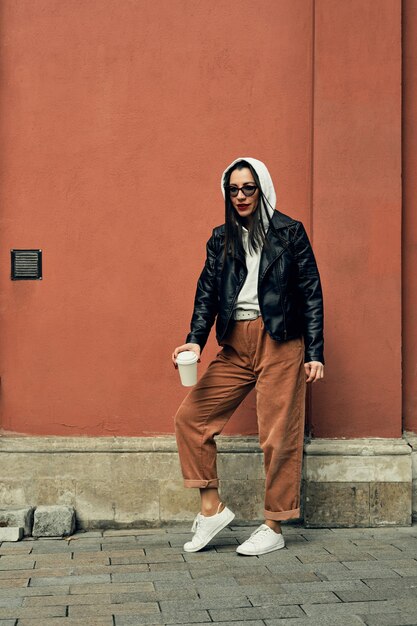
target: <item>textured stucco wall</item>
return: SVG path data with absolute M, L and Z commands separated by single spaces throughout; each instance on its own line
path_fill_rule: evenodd
M 1 5 L 1 140 L 3 159 L 0 199 L 2 208 L 0 297 L 1 351 L 1 416 L 3 430 L 35 434 L 140 435 L 172 432 L 174 411 L 186 393 L 169 358 L 174 347 L 184 342 L 189 327 L 196 281 L 204 261 L 205 245 L 213 227 L 223 222 L 224 207 L 219 184 L 222 170 L 235 156 L 250 154 L 267 162 L 275 179 L 280 208 L 309 224 L 310 189 L 312 2 L 303 0 L 281 2 L 241 0 L 213 3 L 190 0 L 92 0 L 88 2 L 45 0 L 5 0 Z M 39 282 L 11 282 L 9 278 L 9 248 L 41 247 L 44 255 L 44 280 Z M 244 433 L 256 430 L 252 396 L 236 415 L 230 430 Z M 203 354 L 202 371 L 216 351 L 217 345 L 213 337 Z
M 403 5 L 403 159 L 403 286 L 402 292 L 403 301 L 403 416 L 405 429 L 417 433 L 417 287 L 417 197 L 415 179 L 415 173 L 417 169 L 417 124 L 415 112 L 417 107 L 417 85 L 416 81 L 417 65 L 417 3 L 412 0 L 404 0 Z
M 191 315 L 196 281 L 204 261 L 205 245 L 213 227 L 224 220 L 219 178 L 224 166 L 236 156 L 248 154 L 266 161 L 276 184 L 279 209 L 303 221 L 313 241 L 325 293 L 326 380 L 311 388 L 309 426 L 320 437 L 400 436 L 401 430 L 401 27 L 401 2 L 360 0 L 345 3 L 332 0 L 228 0 L 212 3 L 189 0 L 93 0 L 89 2 L 46 0 L 4 0 L 1 5 L 1 48 L 0 132 L 2 149 L 0 254 L 1 394 L 1 426 L 4 431 L 30 434 L 139 436 L 173 432 L 173 415 L 185 393 L 169 358 L 174 347 L 185 340 Z M 44 281 L 12 282 L 9 278 L 9 248 L 43 248 Z M 235 414 L 226 432 L 248 434 L 256 432 L 253 393 Z M 203 354 L 202 371 L 218 349 L 213 335 Z
M 313 236 L 316 253 L 326 273 L 327 294 L 325 316 L 327 351 L 326 383 L 313 391 L 313 435 L 319 437 L 397 437 L 401 435 L 401 100 L 401 3 L 390 0 L 353 0 L 349 2 L 319 0 L 316 4 L 315 20 L 313 202 Z

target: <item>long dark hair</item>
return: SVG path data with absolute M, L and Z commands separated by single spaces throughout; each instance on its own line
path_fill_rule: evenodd
M 242 228 L 243 224 L 242 220 L 233 206 L 227 189 L 229 185 L 231 175 L 234 170 L 241 170 L 245 168 L 249 169 L 259 190 L 259 195 L 258 204 L 253 214 L 253 218 L 248 229 L 248 248 L 250 252 L 255 251 L 264 245 L 270 245 L 266 238 L 266 231 L 262 217 L 263 213 L 267 218 L 267 224 L 271 219 L 267 207 L 267 203 L 271 206 L 268 200 L 264 194 L 256 171 L 250 163 L 244 160 L 241 160 L 236 163 L 226 172 L 223 183 L 225 188 L 225 231 L 224 256 L 226 256 L 229 245 L 231 246 L 232 255 L 239 251 L 243 257 L 245 254 L 242 241 L 243 232 Z

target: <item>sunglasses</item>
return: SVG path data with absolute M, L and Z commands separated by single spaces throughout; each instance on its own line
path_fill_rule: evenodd
M 235 185 L 232 185 L 226 186 L 226 190 L 227 190 L 231 197 L 236 197 L 241 189 L 245 197 L 249 197 L 253 195 L 258 188 L 257 185 L 253 184 L 245 184 L 241 187 L 239 187 Z

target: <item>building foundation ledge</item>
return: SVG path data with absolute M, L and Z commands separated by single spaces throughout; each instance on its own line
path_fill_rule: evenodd
M 0 509 L 57 504 L 73 506 L 76 510 L 77 528 L 130 528 L 140 526 L 158 526 L 165 523 L 191 521 L 199 509 L 199 490 L 184 488 L 179 465 L 175 436 L 171 435 L 148 437 L 98 437 L 18 436 L 2 435 L 0 439 Z M 417 499 L 417 434 L 397 439 L 318 439 L 305 441 L 301 490 L 301 511 L 299 520 L 312 527 L 411 525 L 413 505 Z M 219 436 L 218 440 L 218 467 L 222 497 L 235 512 L 237 523 L 252 523 L 263 519 L 264 497 L 264 480 L 263 457 L 257 437 Z
M 315 439 L 305 444 L 305 454 L 303 467 L 304 495 L 304 524 L 310 527 L 364 527 L 402 525 L 411 525 L 413 517 L 413 480 L 412 447 L 405 437 L 398 438 L 322 439 Z

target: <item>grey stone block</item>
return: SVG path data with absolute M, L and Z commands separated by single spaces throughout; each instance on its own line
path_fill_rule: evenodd
M 23 601 L 23 597 L 12 597 L 8 596 L 10 597 L 5 597 L 1 598 L 0 596 L 0 607 L 3 608 L 11 608 L 18 607 L 22 606 Z
M 34 507 L 25 507 L 27 508 L 13 509 L 0 509 L 0 527 L 4 524 L 9 527 L 23 527 L 24 530 L 23 533 L 24 536 L 30 536 L 32 533 L 33 517 L 34 511 Z
M 259 620 L 278 617 L 287 618 L 294 618 L 303 617 L 306 615 L 298 605 L 277 605 L 275 606 L 256 607 L 244 608 L 223 609 L 215 610 L 209 610 L 210 616 L 215 623 L 218 622 L 238 620 L 244 621 L 247 620 Z
M 14 526 L 10 526 L 6 527 L 0 527 L 0 542 L 8 541 L 11 542 L 16 542 L 22 539 L 24 530 L 22 527 Z
M 248 621 L 234 621 L 220 622 L 221 626 L 264 626 L 264 622 L 260 620 L 253 621 L 253 620 Z M 213 626 L 213 622 L 205 622 L 200 624 L 200 626 Z M 190 622 L 186 624 L 182 624 L 182 626 L 194 626 L 195 622 Z M 173 626 L 175 625 L 168 624 L 168 626 Z M 292 620 L 292 621 L 294 625 L 294 620 Z
M 362 626 L 366 623 L 358 616 L 352 615 L 335 616 L 337 615 L 323 615 L 317 618 L 306 617 L 297 619 L 296 622 L 297 626 Z M 295 626 L 295 619 L 272 619 L 270 620 L 265 620 L 266 626 Z M 375 624 L 375 626 L 380 626 L 381 623 Z M 368 624 L 371 622 L 365 622 Z
M 208 614 L 206 611 L 188 611 L 174 614 L 165 614 L 161 613 L 150 615 L 115 615 L 115 622 L 116 626 L 142 626 L 149 624 L 165 626 L 177 624 L 181 624 L 212 623 Z
M 410 612 L 403 612 L 400 614 L 394 614 L 384 615 L 380 614 L 376 615 L 370 615 L 364 614 L 362 616 L 368 626 L 415 626 L 417 623 L 417 611 Z
M 110 574 L 100 574 L 96 575 L 65 576 L 57 577 L 51 577 L 31 578 L 31 587 L 41 587 L 59 585 L 82 585 L 92 583 L 111 583 Z
M 60 537 L 72 534 L 75 529 L 75 511 L 73 507 L 60 505 L 54 506 L 41 506 L 37 507 L 34 513 L 34 521 L 32 533 L 33 537 L 40 537 L 44 536 L 55 537 Z

